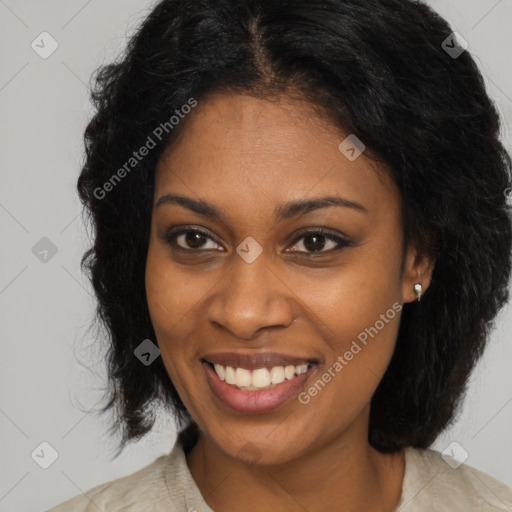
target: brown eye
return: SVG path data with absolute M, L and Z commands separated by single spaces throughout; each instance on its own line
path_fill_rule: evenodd
M 200 248 L 205 242 L 206 238 L 202 233 L 189 231 L 191 232 L 184 233 L 184 241 L 187 246 L 194 249 Z
M 212 250 L 210 249 L 219 250 L 215 247 L 203 247 L 207 241 L 211 241 L 217 244 L 217 242 L 210 236 L 200 230 L 184 228 L 173 232 L 166 233 L 163 237 L 164 241 L 174 247 L 180 249 L 193 251 L 198 249 L 205 250 Z
M 349 241 L 341 237 L 331 234 L 325 233 L 321 230 L 311 231 L 304 233 L 298 238 L 295 240 L 294 245 L 301 245 L 296 243 L 302 239 L 302 244 L 305 250 L 292 250 L 292 252 L 311 253 L 328 253 L 350 245 Z M 327 250 L 323 250 L 327 245 Z

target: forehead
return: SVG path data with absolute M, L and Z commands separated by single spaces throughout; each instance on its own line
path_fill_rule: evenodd
M 390 203 L 396 204 L 399 200 L 398 192 L 389 175 L 363 154 L 351 161 L 338 147 L 349 136 L 326 118 L 319 115 L 309 104 L 283 96 L 268 100 L 240 94 L 219 94 L 199 103 L 186 120 L 183 130 L 172 146 L 165 151 L 158 164 L 155 185 L 155 197 L 168 192 L 192 194 L 218 204 L 264 206 L 311 196 L 339 194 L 358 202 L 366 203 L 375 210 L 390 208 Z

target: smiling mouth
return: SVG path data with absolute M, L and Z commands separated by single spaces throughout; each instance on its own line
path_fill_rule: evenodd
M 234 388 L 247 391 L 259 391 L 271 389 L 284 382 L 292 380 L 305 373 L 317 363 L 311 362 L 306 362 L 296 365 L 266 367 L 250 369 L 239 367 L 233 367 L 204 360 L 202 361 L 209 365 L 215 372 L 218 378 Z

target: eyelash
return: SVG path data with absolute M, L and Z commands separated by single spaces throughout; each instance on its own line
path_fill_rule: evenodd
M 343 248 L 351 246 L 350 241 L 342 237 L 326 232 L 321 228 L 317 228 L 312 230 L 302 232 L 293 241 L 292 246 L 297 244 L 302 239 L 310 235 L 320 235 L 331 241 L 336 243 L 337 247 L 326 251 L 322 250 L 318 251 L 290 251 L 293 253 L 312 255 L 330 254 Z M 195 228 L 189 228 L 185 227 L 174 231 L 167 232 L 162 237 L 163 240 L 174 248 L 187 252 L 205 252 L 210 249 L 201 249 L 185 248 L 177 245 L 176 238 L 181 235 L 191 233 L 197 233 L 214 242 L 219 245 L 221 245 L 217 240 L 203 231 Z

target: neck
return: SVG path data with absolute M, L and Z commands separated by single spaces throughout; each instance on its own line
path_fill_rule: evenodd
M 312 512 L 331 510 L 381 512 L 393 512 L 400 498 L 405 466 L 404 451 L 393 454 L 382 454 L 369 445 L 365 436 L 353 437 L 349 440 L 344 436 L 323 445 L 321 449 L 312 450 L 291 461 L 273 465 L 250 465 L 228 456 L 200 432 L 198 441 L 187 455 L 187 463 L 194 479 L 206 502 L 214 511 L 233 512 L 242 510 L 256 510 L 260 512 L 305 510 Z M 252 509 L 246 507 L 251 504 Z

